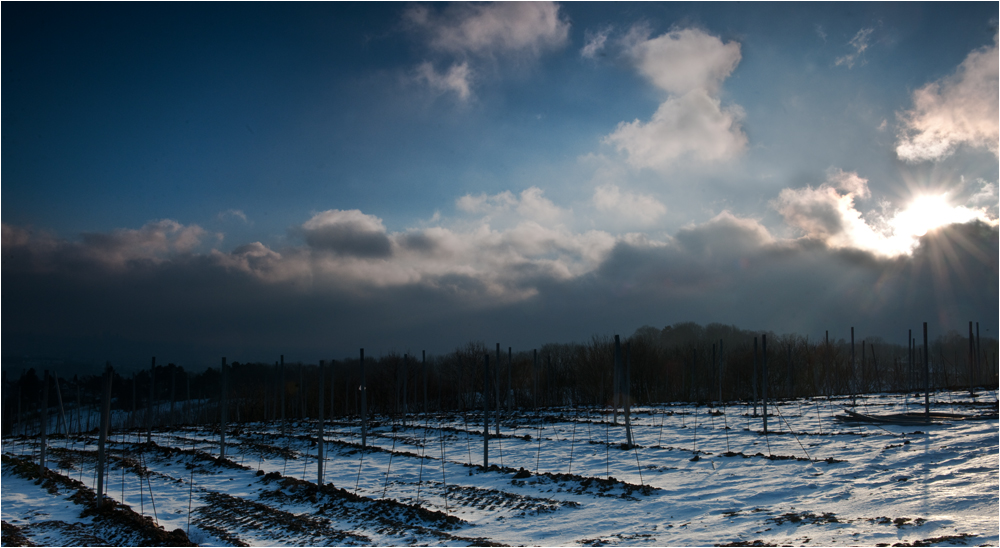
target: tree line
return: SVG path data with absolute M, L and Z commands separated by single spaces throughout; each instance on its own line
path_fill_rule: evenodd
M 911 331 L 909 345 L 889 343 L 878 337 L 826 337 L 817 341 L 798 335 L 751 332 L 729 325 L 684 322 L 660 328 L 645 325 L 620 342 L 631 405 L 647 405 L 671 402 L 748 402 L 761 396 L 765 382 L 769 399 L 924 390 L 924 334 Z M 614 339 L 609 336 L 594 336 L 587 343 L 549 344 L 527 351 L 472 341 L 447 354 L 432 356 L 391 353 L 365 359 L 365 392 L 368 414 L 398 417 L 425 412 L 458 412 L 482 409 L 486 355 L 490 357 L 490 393 L 485 395 L 500 412 L 557 406 L 613 406 L 616 389 Z M 325 361 L 324 365 L 276 362 L 228 363 L 227 414 L 230 422 L 317 418 L 322 385 L 325 419 L 357 417 L 361 411 L 361 356 Z M 119 428 L 151 428 L 170 424 L 219 422 L 224 366 L 193 372 L 175 364 L 157 365 L 154 357 L 149 368 L 128 375 L 112 372 L 111 406 Z M 4 379 L 3 435 L 36 433 L 39 416 L 57 414 L 57 431 L 88 431 L 98 428 L 95 416 L 102 392 L 101 375 L 77 375 L 64 379 L 30 368 L 10 382 Z M 926 348 L 928 383 L 932 389 L 997 390 L 997 339 L 979 337 L 970 321 L 969 334 L 952 331 L 929 339 Z M 763 360 L 767 360 L 767 379 L 763 378 Z

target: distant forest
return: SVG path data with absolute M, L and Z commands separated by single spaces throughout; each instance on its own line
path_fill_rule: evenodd
M 621 342 L 621 357 L 633 406 L 673 402 L 746 402 L 761 397 L 765 380 L 768 400 L 880 392 L 922 391 L 924 387 L 924 333 L 913 332 L 910 347 L 887 343 L 878 337 L 811 340 L 800 336 L 753 332 L 722 324 L 680 323 L 660 329 L 646 325 Z M 589 343 L 549 344 L 524 352 L 476 341 L 439 356 L 388 354 L 364 359 L 368 413 L 396 417 L 405 413 L 481 411 L 486 356 L 491 378 L 490 399 L 502 410 L 560 406 L 611 406 L 614 394 L 614 338 L 594 336 Z M 361 365 L 359 356 L 316 364 L 269 362 L 227 364 L 229 421 L 240 422 L 317 417 L 321 385 L 326 418 L 343 418 L 360 414 Z M 157 364 L 153 358 L 149 368 L 127 376 L 113 372 L 111 408 L 118 411 L 115 428 L 177 423 L 218 422 L 222 389 L 222 365 L 195 373 L 174 364 Z M 101 374 L 61 378 L 30 368 L 14 380 L 4 379 L 3 435 L 35 432 L 42 407 L 66 421 L 70 431 L 90 431 L 98 425 L 84 409 L 97 409 L 101 393 Z M 930 389 L 998 389 L 998 340 L 978 337 L 971 326 L 969 334 L 950 332 L 929 340 L 926 350 Z

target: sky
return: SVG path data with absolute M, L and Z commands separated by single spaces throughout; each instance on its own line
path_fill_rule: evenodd
M 178 363 L 288 359 L 313 361 L 357 354 L 445 352 L 474 340 L 522 349 L 686 321 L 844 339 L 853 325 L 863 335 L 901 343 L 926 320 L 932 336 L 979 321 L 983 336 L 996 337 L 998 325 L 998 101 L 997 3 L 570 3 L 431 4 L 361 3 L 6 3 L 2 4 L 2 355 L 141 363 L 151 354 Z

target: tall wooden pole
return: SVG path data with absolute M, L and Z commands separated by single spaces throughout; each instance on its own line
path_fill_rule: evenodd
M 280 354 L 280 417 L 282 425 L 282 435 L 287 436 L 286 405 L 285 399 L 286 397 L 286 384 L 284 360 L 284 356 Z
M 496 436 L 500 437 L 500 428 L 501 416 L 500 407 L 501 403 L 499 387 L 500 389 L 500 380 L 499 373 L 501 361 L 500 356 L 500 344 L 496 342 L 496 364 L 494 372 L 494 382 L 495 404 L 495 420 Z
M 630 417 L 631 411 L 631 395 L 630 372 L 630 342 L 626 341 L 626 347 L 623 377 L 623 411 L 626 430 L 626 442 L 629 449 L 634 445 L 634 441 L 632 433 Z M 620 354 L 619 338 L 616 334 L 616 348 Z
M 149 393 L 149 397 L 147 419 L 147 443 L 151 443 L 151 431 L 153 423 L 153 416 L 155 393 L 155 369 L 156 359 L 154 355 L 151 359 Z
M 69 435 L 69 426 L 67 422 L 62 399 L 59 379 L 57 374 L 53 371 L 53 379 L 56 391 L 57 401 L 59 407 L 60 419 L 63 425 L 63 435 Z
M 854 326 L 850 328 L 851 335 L 851 351 L 850 374 L 849 385 L 852 398 L 852 407 L 856 407 L 856 399 L 855 392 L 856 394 L 855 377 L 855 349 Z
M 757 337 L 754 337 L 753 342 L 753 364 L 752 381 L 753 403 L 753 415 L 756 416 L 757 412 L 758 394 L 757 387 L 757 382 L 758 376 L 757 372 L 758 354 L 758 344 Z
M 402 373 L 402 426 L 405 430 L 406 427 L 407 399 L 408 354 L 404 354 L 403 358 Z
M 429 411 L 428 404 L 428 393 L 427 389 L 428 385 L 428 374 L 426 360 L 426 351 L 422 349 L 422 365 L 423 387 L 423 410 L 426 415 Z
M 39 416 L 40 418 L 40 446 L 39 475 L 43 474 L 46 468 L 47 446 L 48 401 L 48 396 L 49 374 L 46 369 L 43 376 L 42 397 Z
M 927 326 L 927 322 L 923 322 L 923 350 L 924 372 L 925 404 L 925 418 L 929 419 L 930 409 L 929 401 L 930 383 L 930 377 L 928 347 Z
M 969 387 L 970 397 L 975 397 L 975 392 L 974 388 L 975 384 L 975 365 L 977 356 L 973 334 L 973 322 L 969 320 Z
M 765 435 L 767 434 L 767 398 L 768 376 L 767 357 L 766 334 L 762 334 L 761 338 L 762 342 L 762 400 L 763 422 L 763 427 Z
M 361 419 L 362 441 L 362 447 L 365 448 L 367 440 L 367 415 L 366 386 L 364 349 L 360 348 L 360 379 L 361 383 L 359 388 L 361 393 Z
M 100 509 L 104 496 L 104 472 L 106 464 L 106 452 L 105 447 L 107 442 L 110 418 L 111 382 L 112 382 L 113 370 L 109 362 L 107 363 L 102 381 L 102 399 L 100 428 L 98 450 L 98 461 L 97 466 L 98 470 L 97 487 L 97 505 Z
M 226 362 L 226 357 L 221 357 L 221 392 L 220 435 L 220 459 L 224 459 L 226 455 L 226 435 L 228 415 L 228 374 Z
M 619 335 L 615 335 L 614 339 L 613 362 L 613 373 L 612 377 L 613 383 L 613 424 L 618 425 L 618 409 L 620 402 L 621 381 L 620 377 L 621 361 Z
M 490 410 L 490 393 L 491 395 L 490 378 L 489 355 L 487 352 L 484 356 L 484 384 L 483 393 L 484 421 L 483 438 L 484 442 L 483 457 L 483 467 L 486 468 L 490 465 L 488 463 L 489 455 L 489 434 L 490 420 L 489 416 Z
M 318 458 L 317 471 L 317 486 L 323 486 L 324 450 L 324 410 L 325 388 L 324 383 L 325 375 L 324 368 L 325 362 L 321 359 L 319 363 L 318 402 L 317 441 L 317 454 Z
M 532 372 L 533 376 L 532 399 L 533 409 L 537 412 L 537 395 L 538 373 L 538 356 L 537 349 L 533 349 L 533 367 Z

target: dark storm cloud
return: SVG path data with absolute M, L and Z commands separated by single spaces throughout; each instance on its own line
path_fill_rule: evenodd
M 272 250 L 259 243 L 243 245 L 228 253 L 165 252 L 163 246 L 137 246 L 130 240 L 69 242 L 4 225 L 3 234 L 3 336 L 5 352 L 117 360 L 121 365 L 148 363 L 148 356 L 192 364 L 214 364 L 222 354 L 231 360 L 318 359 L 354 355 L 361 346 L 371 355 L 392 350 L 443 352 L 475 339 L 528 349 L 546 342 L 586 341 L 592 334 L 629 333 L 643 324 L 661 326 L 683 321 L 732 323 L 742 327 L 821 336 L 825 329 L 840 338 L 854 326 L 860 335 L 879 335 L 894 341 L 927 320 L 933 332 L 961 328 L 967 320 L 982 321 L 985 333 L 997 333 L 998 228 L 978 222 L 944 227 L 923 237 L 914 255 L 889 259 L 853 249 L 836 249 L 814 239 L 776 241 L 758 223 L 724 214 L 705 224 L 684 229 L 666 242 L 621 238 L 592 270 L 569 277 L 562 270 L 516 258 L 498 272 L 469 268 L 414 271 L 409 259 L 317 258 L 309 247 Z M 410 277 L 382 273 L 391 261 L 403 262 L 397 269 Z M 129 248 L 130 259 L 116 263 L 105 258 L 120 256 Z
M 329 210 L 315 215 L 299 229 L 308 245 L 314 249 L 328 251 L 344 255 L 368 258 L 389 257 L 392 252 L 391 244 L 381 220 L 364 214 L 357 210 L 342 211 L 338 210 Z

